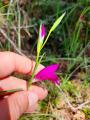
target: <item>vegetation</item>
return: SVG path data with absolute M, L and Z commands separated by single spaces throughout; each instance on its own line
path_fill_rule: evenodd
M 0 50 L 3 51 L 7 50 L 16 52 L 22 55 L 23 55 L 33 58 L 31 59 L 35 59 L 36 53 L 36 45 L 39 31 L 39 27 L 41 22 L 45 24 L 46 28 L 46 34 L 48 33 L 55 20 L 65 12 L 66 12 L 66 14 L 64 18 L 60 24 L 51 35 L 47 43 L 44 48 L 43 47 L 42 53 L 46 53 L 41 61 L 43 65 L 48 65 L 54 63 L 60 63 L 60 69 L 57 73 L 61 80 L 61 86 L 63 90 L 72 104 L 76 107 L 90 99 L 89 90 L 90 92 L 90 0 L 32 0 L 34 1 L 28 0 L 19 0 L 19 2 L 11 0 L 2 0 L 4 1 L 0 1 Z M 89 120 L 90 118 L 90 109 L 89 104 L 88 104 L 84 106 L 75 113 L 69 110 L 63 100 L 62 94 L 57 90 L 57 88 L 49 82 L 45 82 L 45 83 L 40 84 L 43 85 L 48 89 L 49 93 L 48 97 L 43 101 L 40 103 L 38 109 L 36 113 L 26 115 L 26 114 L 21 117 L 20 120 Z

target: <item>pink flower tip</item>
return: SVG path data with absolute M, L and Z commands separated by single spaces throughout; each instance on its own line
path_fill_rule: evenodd
M 44 38 L 46 34 L 46 32 L 44 24 L 41 24 L 41 31 L 40 29 L 41 34 L 40 32 L 41 39 L 45 39 Z
M 59 79 L 55 72 L 56 72 L 59 67 L 59 64 L 53 64 L 49 66 L 48 66 L 43 69 L 38 73 L 35 75 L 34 83 L 35 82 L 47 80 L 51 81 L 52 82 L 56 85 L 59 85 L 60 83 Z

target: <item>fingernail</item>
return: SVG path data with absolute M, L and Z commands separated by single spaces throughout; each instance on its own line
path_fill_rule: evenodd
M 29 106 L 32 106 L 37 103 L 38 99 L 38 96 L 34 93 L 30 92 L 28 96 L 29 98 Z

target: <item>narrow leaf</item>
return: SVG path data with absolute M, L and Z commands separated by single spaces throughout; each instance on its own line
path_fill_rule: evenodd
M 58 25 L 59 25 L 66 13 L 66 12 L 62 14 L 54 23 L 50 30 L 50 32 L 54 31 Z
M 60 23 L 65 15 L 66 13 L 67 12 L 64 13 L 55 21 L 48 34 L 43 44 L 41 50 L 43 48 L 49 38 L 51 34 L 56 28 Z

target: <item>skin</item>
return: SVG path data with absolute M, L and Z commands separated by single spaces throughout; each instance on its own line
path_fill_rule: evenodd
M 47 95 L 47 90 L 37 86 L 32 85 L 28 91 L 27 88 L 27 82 L 24 80 L 19 79 L 15 77 L 11 76 L 11 73 L 16 72 L 24 74 L 28 74 L 31 75 L 33 71 L 35 64 L 35 62 L 25 57 L 23 57 L 17 54 L 10 52 L 0 52 L 0 90 L 7 90 L 16 89 L 20 88 L 24 90 L 22 91 L 13 93 L 13 94 L 3 97 L 5 98 L 0 99 L 0 120 L 16 120 L 24 113 L 30 113 L 34 112 L 37 107 L 38 103 L 38 101 L 43 100 Z M 36 73 L 40 71 L 40 70 L 44 68 L 44 66 L 40 65 L 39 65 L 37 70 Z

